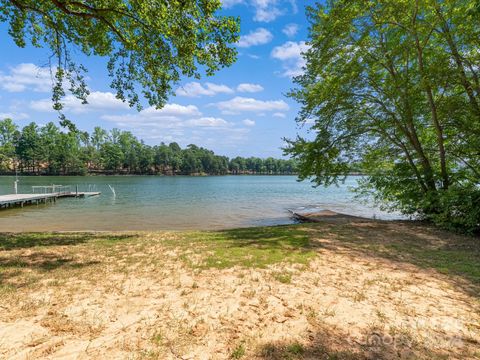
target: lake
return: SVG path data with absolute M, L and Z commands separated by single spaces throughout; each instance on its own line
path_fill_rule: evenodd
M 389 219 L 398 218 L 398 215 L 389 214 L 354 200 L 354 195 L 349 189 L 357 185 L 357 177 L 350 177 L 340 186 L 313 188 L 309 182 L 297 182 L 295 176 L 233 176 L 199 177 L 115 176 L 89 176 L 85 177 L 20 177 L 19 193 L 31 193 L 33 185 L 49 185 L 53 184 L 78 186 L 79 191 L 102 191 L 100 196 L 85 198 L 69 198 L 59 199 L 56 203 L 29 206 L 4 210 L 0 210 L 0 231 L 109 230 L 164 230 L 217 229 L 294 223 L 287 210 L 326 209 L 361 216 Z M 0 177 L 0 194 L 13 193 L 13 177 Z M 110 190 L 109 185 L 114 188 L 116 195 Z

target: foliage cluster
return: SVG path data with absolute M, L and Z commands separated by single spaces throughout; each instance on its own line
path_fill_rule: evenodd
M 72 54 L 79 53 L 101 56 L 107 58 L 107 71 L 112 80 L 110 85 L 118 98 L 140 108 L 142 95 L 151 106 L 162 107 L 166 102 L 174 84 L 184 77 L 200 78 L 201 72 L 211 75 L 221 68 L 232 64 L 236 60 L 237 50 L 231 45 L 238 40 L 239 19 L 217 14 L 222 4 L 220 0 L 155 1 L 109 0 L 54 0 L 48 1 L 26 0 L 0 0 L 0 22 L 8 24 L 8 34 L 20 48 L 30 45 L 51 50 L 50 65 L 54 80 L 52 88 L 54 107 L 57 111 L 63 108 L 62 100 L 67 89 L 77 98 L 86 102 L 89 92 L 85 80 L 86 68 L 73 59 Z
M 287 160 L 270 158 L 262 159 L 254 157 L 248 158 L 236 157 L 230 160 L 228 157 L 215 155 L 213 151 L 190 144 L 184 150 L 176 143 L 150 146 L 139 140 L 130 132 L 114 129 L 108 132 L 96 126 L 92 134 L 75 130 L 63 131 L 52 122 L 40 127 L 33 122 L 20 130 L 11 119 L 0 120 L 0 173 L 11 173 L 17 170 L 24 174 L 69 175 L 90 173 L 135 174 L 162 174 L 169 175 L 182 174 L 187 175 L 200 174 L 221 175 L 229 173 L 236 174 L 293 174 L 295 170 L 294 160 Z
M 341 180 L 354 164 L 366 175 L 359 190 L 362 195 L 369 195 L 387 208 L 432 221 L 442 226 L 469 232 L 480 231 L 480 71 L 478 65 L 480 61 L 480 9 L 476 0 L 384 0 L 332 0 L 307 9 L 311 24 L 309 49 L 306 53 L 305 74 L 296 78 L 297 87 L 289 94 L 303 105 L 298 120 L 301 124 L 311 124 L 312 137 L 290 140 L 286 152 L 298 159 L 302 179 L 312 176 L 317 184 L 330 184 Z

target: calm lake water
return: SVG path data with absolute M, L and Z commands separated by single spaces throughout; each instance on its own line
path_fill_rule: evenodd
M 19 193 L 32 193 L 32 185 L 78 185 L 80 191 L 102 191 L 100 196 L 85 198 L 71 198 L 59 199 L 56 203 L 44 205 L 36 205 L 0 211 L 0 231 L 93 230 L 160 230 L 215 229 L 292 223 L 288 210 L 327 209 L 354 215 L 391 219 L 396 217 L 355 201 L 350 188 L 356 186 L 357 178 L 351 176 L 341 187 L 313 188 L 309 182 L 297 182 L 295 176 L 244 176 L 186 177 L 120 176 L 98 177 L 20 177 Z M 13 193 L 13 177 L 0 177 L 0 195 Z M 115 189 L 115 197 L 108 185 Z

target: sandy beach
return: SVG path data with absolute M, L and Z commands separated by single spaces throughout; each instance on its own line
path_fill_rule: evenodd
M 480 338 L 479 254 L 476 239 L 454 235 L 421 225 L 398 222 L 358 221 L 352 220 L 347 222 L 329 221 L 313 224 L 205 232 L 2 234 L 0 244 L 1 295 L 0 330 L 0 357 L 11 359 L 311 359 L 362 359 L 433 358 L 470 359 L 479 358 Z

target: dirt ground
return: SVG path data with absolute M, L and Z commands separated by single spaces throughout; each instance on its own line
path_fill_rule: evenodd
M 219 266 L 205 266 L 204 258 L 217 254 L 249 257 L 250 249 L 228 249 L 225 243 L 206 248 L 199 234 L 173 233 L 39 235 L 38 239 L 29 235 L 4 235 L 0 241 L 0 315 L 0 358 L 9 359 L 364 359 L 480 359 L 480 294 L 475 269 L 464 269 L 465 262 L 451 265 L 450 259 L 468 252 L 470 265 L 480 265 L 478 248 L 471 250 L 479 241 L 402 223 L 352 222 L 345 224 L 307 224 L 281 228 L 283 237 L 295 236 L 299 230 L 308 238 L 308 259 L 304 261 L 220 265 L 223 259 L 216 260 Z M 432 255 L 410 251 L 410 240 L 430 250 Z M 272 249 L 249 241 L 248 246 L 267 252 Z M 243 236 L 241 230 L 235 241 L 242 244 L 242 237 L 255 238 L 250 231 Z M 440 260 L 422 266 L 422 257 Z M 269 229 L 263 229 L 255 239 L 260 240 Z

